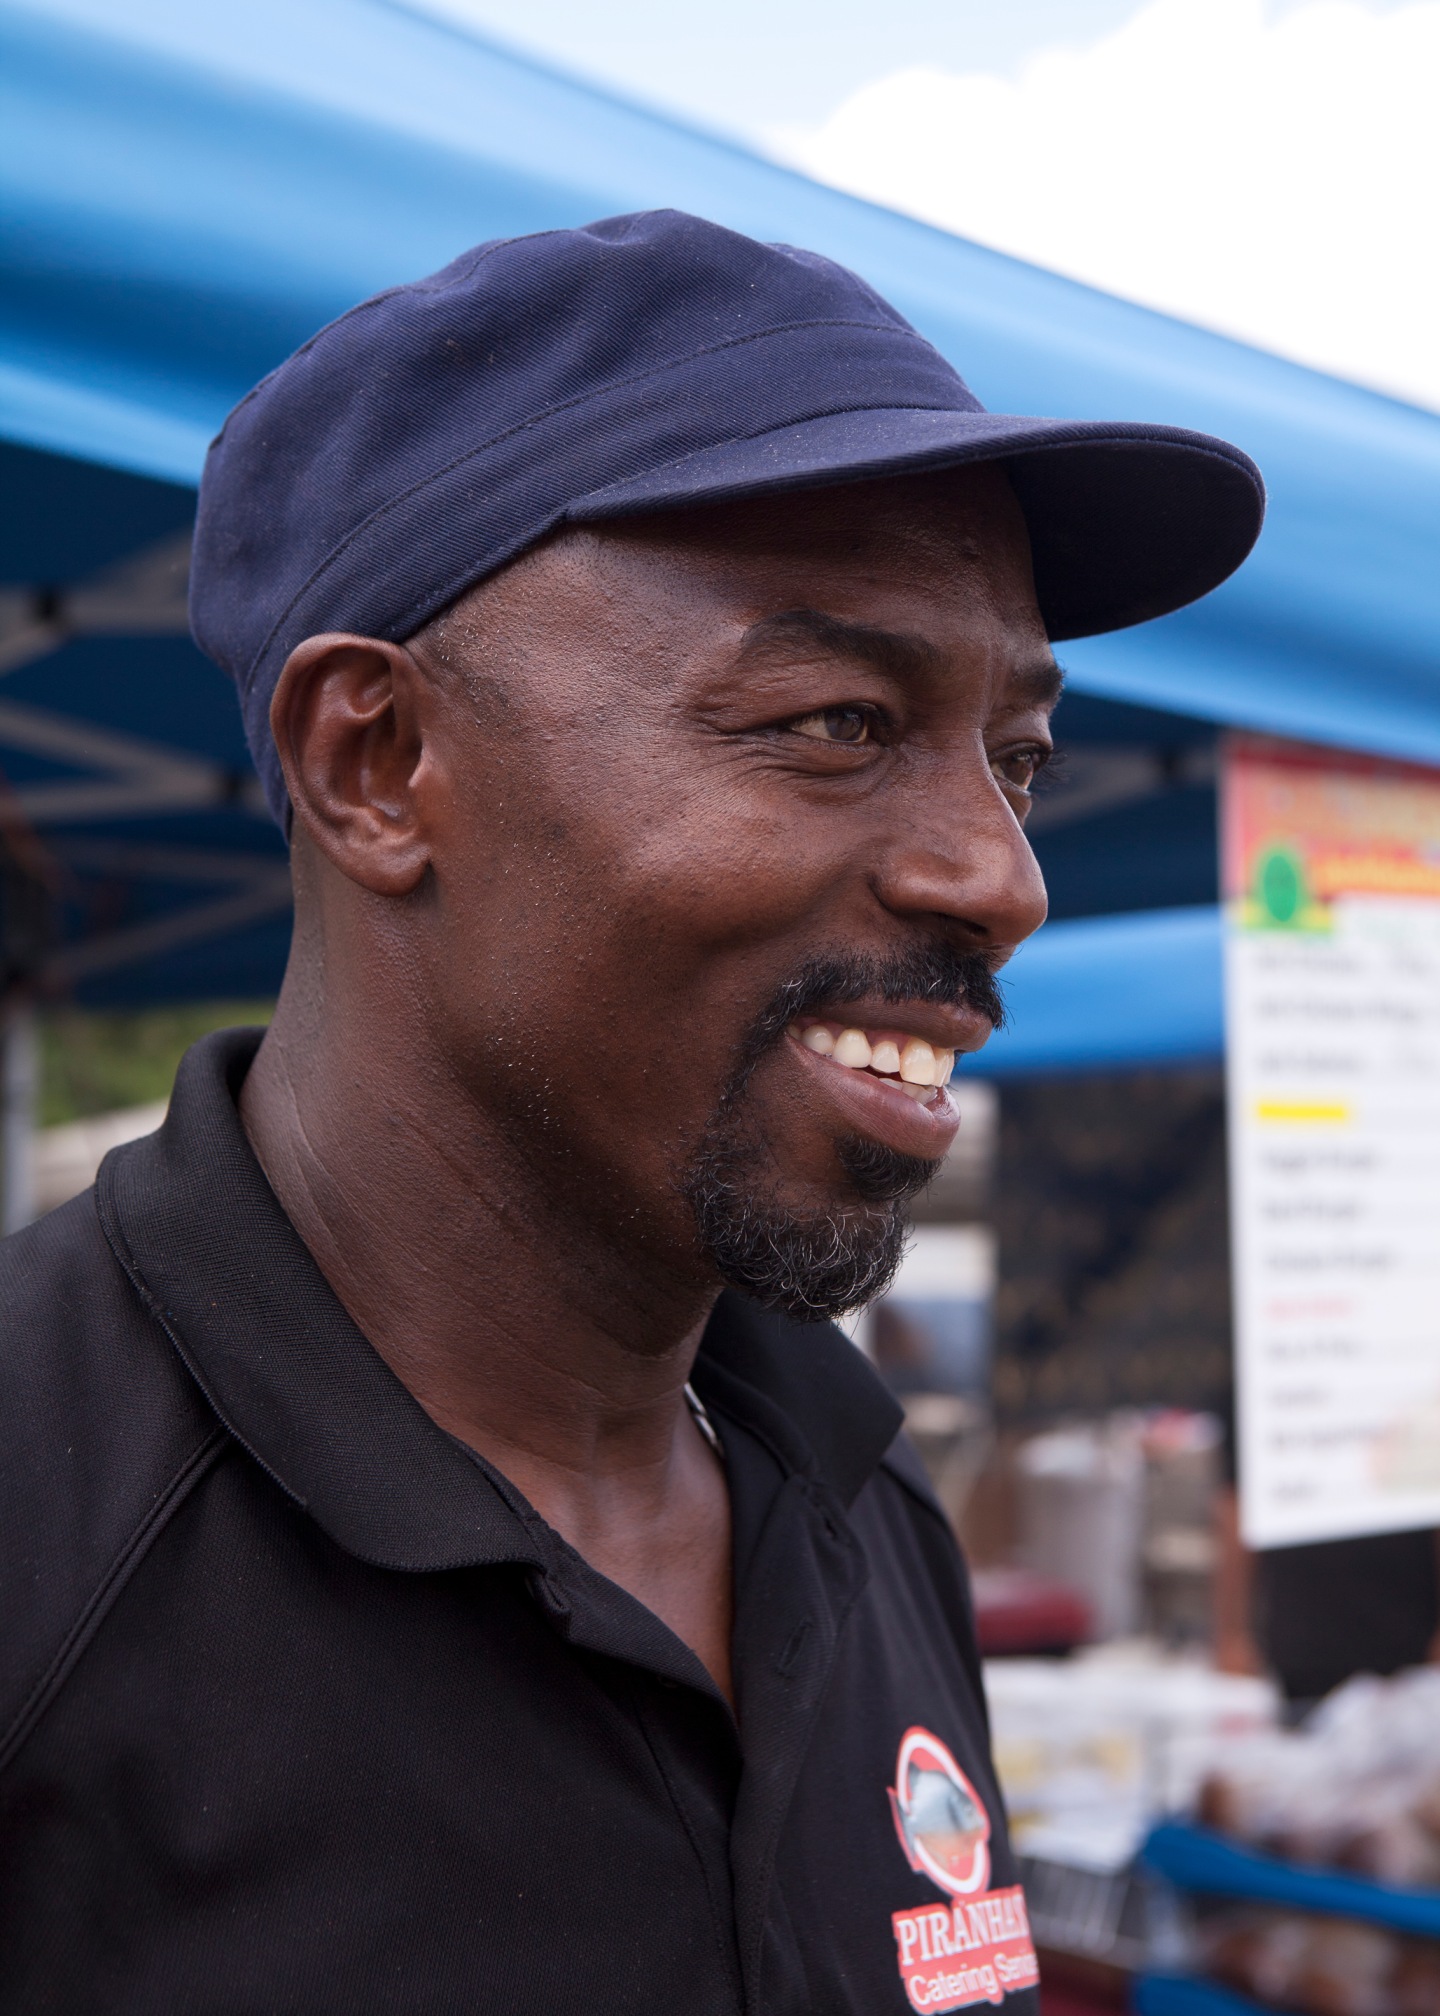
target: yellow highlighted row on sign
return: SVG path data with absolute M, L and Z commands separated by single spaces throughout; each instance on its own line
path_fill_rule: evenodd
M 1255 1117 L 1262 1122 L 1344 1124 L 1352 1119 L 1352 1110 L 1349 1102 L 1318 1100 L 1262 1100 L 1255 1102 Z

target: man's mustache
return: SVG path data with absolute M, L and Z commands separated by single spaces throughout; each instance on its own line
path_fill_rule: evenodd
M 757 1064 L 796 1018 L 836 1003 L 871 997 L 894 1003 L 917 1001 L 954 1007 L 966 1006 L 984 1016 L 995 1030 L 1005 1025 L 1005 1006 L 994 968 L 988 955 L 934 939 L 885 958 L 844 952 L 822 953 L 810 959 L 779 987 L 749 1032 L 723 1102 L 728 1105 L 741 1092 Z

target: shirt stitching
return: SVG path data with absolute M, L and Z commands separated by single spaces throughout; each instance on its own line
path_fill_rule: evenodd
M 633 1703 L 637 1724 L 699 1864 L 719 1959 L 725 1974 L 733 1979 L 738 1960 L 738 1925 L 731 1914 L 730 1924 L 736 1936 L 733 1946 L 727 1945 L 725 1916 L 715 1895 L 711 1866 L 651 1726 L 648 1708 L 639 1698 L 639 1690 L 635 1687 Z
M 188 1456 L 121 1549 L 46 1668 L 21 1705 L 9 1727 L 0 1738 L 0 1772 L 8 1767 L 73 1669 L 126 1583 L 166 1524 L 202 1477 L 206 1474 L 230 1439 L 225 1429 L 218 1424 Z

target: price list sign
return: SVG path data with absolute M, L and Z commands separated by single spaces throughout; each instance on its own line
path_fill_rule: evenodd
M 1242 1531 L 1250 1546 L 1267 1547 L 1440 1524 L 1440 772 L 1238 736 L 1227 745 L 1222 774 L 1222 879 L 1225 902 L 1227 1054 Z

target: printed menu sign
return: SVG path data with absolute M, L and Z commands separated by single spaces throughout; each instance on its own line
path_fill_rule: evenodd
M 1440 772 L 1238 736 L 1226 747 L 1222 791 L 1222 875 L 1226 920 L 1226 1003 L 1241 1519 L 1245 1539 L 1256 1548 L 1440 1524 Z

